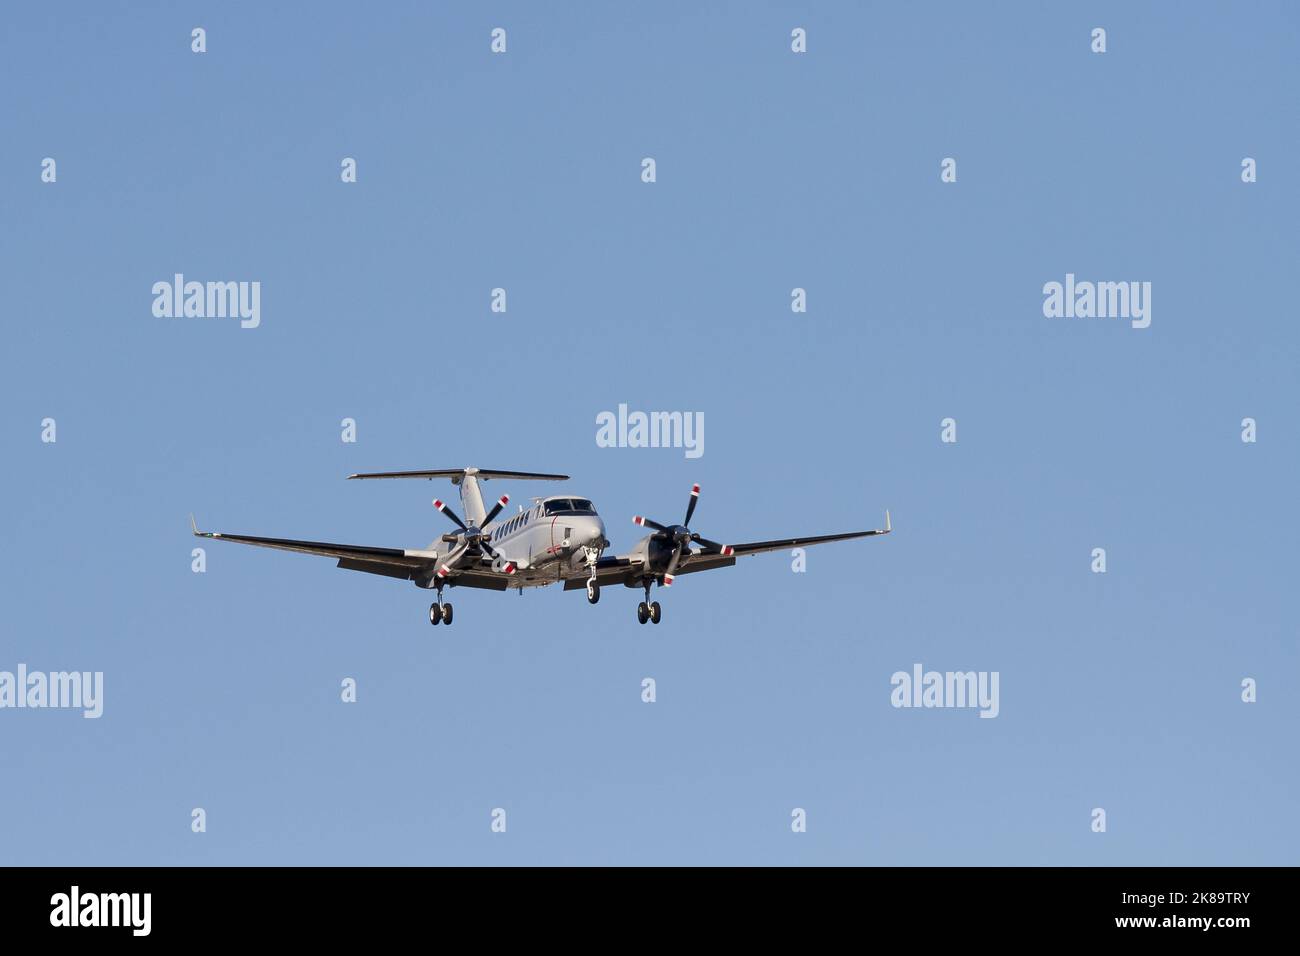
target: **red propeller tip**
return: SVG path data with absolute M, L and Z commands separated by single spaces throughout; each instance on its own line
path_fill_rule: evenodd
M 508 503 L 509 499 L 508 495 L 502 495 L 500 499 L 499 498 L 499 502 L 503 507 Z
M 693 485 L 692 492 L 691 491 L 692 496 L 698 496 L 700 492 L 700 486 L 698 483 Z
M 435 499 L 433 503 L 435 508 L 441 511 L 445 506 L 441 500 Z
M 642 526 L 644 525 L 644 521 L 645 519 L 641 516 L 634 516 L 633 520 L 635 525 Z
M 664 574 L 664 586 L 671 586 L 675 576 L 668 574 Z
M 515 571 L 515 565 L 511 562 L 505 565 L 503 569 L 506 574 L 513 574 Z
M 721 553 L 724 556 L 730 556 L 734 554 L 734 549 L 730 546 L 723 546 Z
M 445 578 L 449 575 L 449 570 L 447 566 L 443 564 L 438 570 L 436 575 L 440 578 Z

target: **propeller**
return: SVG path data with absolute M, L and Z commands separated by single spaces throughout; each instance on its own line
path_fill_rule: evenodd
M 475 550 L 480 551 L 495 560 L 500 556 L 487 540 L 489 534 L 482 529 L 497 516 L 509 501 L 508 495 L 502 495 L 483 519 L 480 525 L 469 526 L 444 502 L 439 499 L 434 500 L 433 505 L 461 529 L 459 534 L 444 535 L 442 539 L 452 542 L 460 542 L 447 556 L 436 572 L 438 579 L 444 579 L 461 566 L 465 558 Z M 507 562 L 501 570 L 507 574 L 513 574 L 516 569 L 513 562 Z
M 683 558 L 689 554 L 690 543 L 695 542 L 701 545 L 703 554 L 730 556 L 734 553 L 732 548 L 711 540 L 691 531 L 688 526 L 696 509 L 701 488 L 697 482 L 692 488 L 683 524 L 668 526 L 639 515 L 634 517 L 634 524 L 653 529 L 655 538 L 666 545 L 674 546 L 674 550 L 663 575 L 664 586 L 671 586 L 676 572 Z
M 502 495 L 485 516 L 482 522 L 483 527 L 490 524 L 497 516 L 509 501 L 508 495 Z

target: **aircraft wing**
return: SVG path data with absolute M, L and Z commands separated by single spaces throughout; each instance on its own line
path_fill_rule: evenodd
M 424 550 L 394 549 L 321 542 L 199 531 L 191 518 L 193 534 L 199 537 L 335 558 L 341 568 L 406 579 L 412 578 L 426 571 L 435 560 L 435 552 Z
M 883 529 L 797 538 L 792 538 L 732 545 L 731 550 L 735 556 L 743 556 L 774 551 L 786 550 L 837 541 L 853 539 L 890 533 L 892 529 Z M 712 555 L 700 555 L 701 558 L 715 557 Z
M 733 566 L 737 557 L 775 551 L 784 551 L 824 543 L 888 534 L 893 529 L 885 529 L 772 540 L 731 545 L 729 555 L 696 552 L 677 569 L 677 575 Z
M 509 575 L 485 567 L 472 570 L 457 570 L 452 572 L 449 582 L 455 586 L 498 591 L 505 591 L 510 587 L 511 579 Z
M 892 532 L 891 520 L 886 513 L 886 528 L 873 530 L 745 543 L 730 546 L 726 554 L 693 551 L 690 557 L 684 561 L 676 572 L 677 576 L 702 571 L 733 566 L 737 557 L 775 551 L 789 550 L 819 544 L 887 534 Z M 641 564 L 634 556 L 602 557 L 596 567 L 597 582 L 602 585 L 624 581 Z M 584 573 L 565 581 L 565 591 L 585 588 L 586 578 Z

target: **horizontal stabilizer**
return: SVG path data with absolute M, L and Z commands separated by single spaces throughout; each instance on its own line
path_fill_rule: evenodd
M 474 476 L 483 480 L 496 478 L 538 480 L 568 480 L 569 476 L 558 474 L 471 468 L 428 470 L 351 474 L 348 479 L 394 479 L 399 478 L 422 479 L 448 478 L 456 482 L 466 476 Z

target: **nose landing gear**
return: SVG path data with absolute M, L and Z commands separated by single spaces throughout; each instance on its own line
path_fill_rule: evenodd
M 597 579 L 597 565 L 600 557 L 601 549 L 593 546 L 584 546 L 583 550 L 585 555 L 590 574 L 586 582 L 587 598 L 590 604 L 598 603 L 600 595 L 599 585 Z

